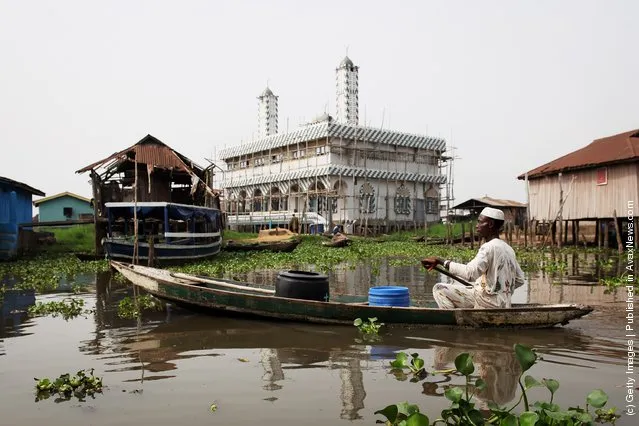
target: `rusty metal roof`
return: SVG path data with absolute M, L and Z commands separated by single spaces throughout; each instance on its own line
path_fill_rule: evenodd
M 185 156 L 179 153 L 151 135 L 147 135 L 137 143 L 119 152 L 117 152 L 105 158 L 76 171 L 76 173 L 83 173 L 112 163 L 120 163 L 124 161 L 132 161 L 135 157 L 138 163 L 151 165 L 161 168 L 181 170 L 186 172 L 190 171 L 202 172 L 203 168 Z M 134 157 L 129 157 L 129 154 L 135 154 Z
M 526 204 L 511 200 L 501 199 L 496 199 L 491 197 L 485 196 L 486 197 L 472 198 L 452 207 L 452 209 L 463 209 L 482 208 L 488 206 L 492 207 L 511 208 L 526 208 Z
M 639 158 L 639 129 L 595 140 L 587 146 L 552 161 L 529 171 L 528 178 L 538 178 L 547 175 L 572 170 L 581 169 L 604 165 L 631 161 Z M 525 179 L 525 173 L 518 176 L 518 179 Z

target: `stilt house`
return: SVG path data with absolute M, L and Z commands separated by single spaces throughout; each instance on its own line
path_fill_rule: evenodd
M 627 223 L 633 220 L 639 207 L 635 205 L 639 199 L 639 129 L 595 140 L 584 147 L 520 175 L 517 179 L 528 180 L 529 202 L 529 219 L 535 223 L 538 233 L 546 234 L 548 229 L 554 229 L 553 236 L 560 244 L 568 241 L 569 227 L 573 243 L 589 239 L 586 232 L 580 232 L 579 223 L 585 221 L 595 222 L 594 239 L 599 245 L 617 245 L 627 240 Z M 620 240 L 613 237 L 618 234 L 622 234 Z

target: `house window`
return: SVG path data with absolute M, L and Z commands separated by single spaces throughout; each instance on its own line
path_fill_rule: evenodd
M 271 162 L 274 163 L 278 163 L 282 161 L 282 154 L 276 154 L 271 156 Z
M 63 210 L 63 215 L 67 218 L 71 218 L 73 214 L 73 209 L 70 207 L 64 207 Z
M 264 159 L 263 157 L 259 157 L 254 160 L 254 163 L 255 167 L 262 166 L 264 165 Z
M 316 156 L 325 155 L 327 151 L 326 150 L 326 146 L 318 146 L 320 147 L 316 147 Z
M 248 160 L 244 160 L 246 161 L 241 161 L 240 164 L 240 168 L 247 168 L 249 164 Z
M 306 150 L 303 149 L 299 150 L 293 151 L 293 157 L 294 159 L 303 158 L 305 155 L 305 151 Z
M 607 183 L 607 167 L 602 167 L 597 169 L 597 185 L 606 185 Z

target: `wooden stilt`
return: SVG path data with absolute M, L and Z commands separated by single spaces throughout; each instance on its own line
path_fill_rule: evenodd
M 622 239 L 622 235 L 620 231 L 619 221 L 617 217 L 616 210 L 614 210 L 613 213 L 614 222 L 616 234 L 616 238 L 618 249 L 618 253 L 622 254 L 624 250 L 623 245 Z
M 509 244 L 512 245 L 513 243 L 513 229 L 514 225 L 511 221 L 509 224 L 508 236 L 509 234 Z
M 604 233 L 603 238 L 603 248 L 605 249 L 609 248 L 609 222 L 608 220 L 604 220 L 603 224 L 603 228 L 602 232 Z
M 596 219 L 595 222 L 595 237 L 594 244 L 599 248 L 601 248 L 601 244 L 600 227 L 600 223 L 598 219 Z
M 464 246 L 466 245 L 465 240 L 465 222 L 462 222 L 461 225 L 461 242 L 462 246 Z
M 568 237 L 568 225 L 569 221 L 564 221 L 563 227 L 564 226 L 563 245 L 565 246 L 567 245 Z
M 571 225 L 572 229 L 572 244 L 575 246 L 579 245 L 578 244 L 578 238 L 577 221 L 575 220 L 573 220 Z
M 475 227 L 474 222 L 471 218 L 470 227 L 470 231 L 469 229 L 470 237 L 470 245 L 471 249 L 474 249 L 475 241 L 474 229 Z

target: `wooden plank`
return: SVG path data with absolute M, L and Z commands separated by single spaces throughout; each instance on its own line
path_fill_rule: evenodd
M 187 274 L 179 273 L 172 273 L 171 276 L 191 281 L 205 284 L 209 284 L 221 287 L 230 288 L 241 290 L 253 291 L 255 292 L 272 295 L 276 292 L 273 290 L 264 289 L 255 287 L 238 285 L 212 279 L 202 278 Z

